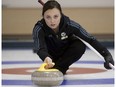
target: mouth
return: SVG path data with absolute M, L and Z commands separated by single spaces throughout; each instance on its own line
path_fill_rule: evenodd
M 54 25 L 56 24 L 51 24 L 52 27 L 56 26 Z

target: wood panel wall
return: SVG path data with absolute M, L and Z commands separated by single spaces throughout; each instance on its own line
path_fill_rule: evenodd
M 63 8 L 63 13 L 68 16 L 73 20 L 74 20 L 83 26 L 89 33 L 94 34 L 114 34 L 114 9 L 112 8 Z M 3 8 L 2 11 L 2 35 L 31 35 L 32 33 L 33 28 L 35 23 L 42 18 L 41 12 L 41 8 L 32 8 L 34 9 L 24 8 L 17 9 L 15 8 L 16 9 L 10 8 Z

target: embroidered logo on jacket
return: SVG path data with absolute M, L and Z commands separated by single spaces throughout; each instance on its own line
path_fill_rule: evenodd
M 61 35 L 61 40 L 65 40 L 64 39 L 68 38 L 68 37 L 65 32 L 62 32 Z

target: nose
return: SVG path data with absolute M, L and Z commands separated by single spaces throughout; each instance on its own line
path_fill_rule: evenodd
M 51 18 L 51 23 L 54 23 L 55 20 L 53 19 L 55 18 Z

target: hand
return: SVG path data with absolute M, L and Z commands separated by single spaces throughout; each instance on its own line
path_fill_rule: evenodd
M 54 63 L 53 63 L 51 58 L 50 57 L 46 57 L 44 61 L 44 63 L 46 63 L 48 64 L 44 67 L 47 69 L 52 68 L 54 65 Z
M 114 65 L 114 61 L 111 55 L 109 55 L 105 57 L 104 67 L 107 69 L 112 69 L 109 64 L 110 62 L 113 66 Z

